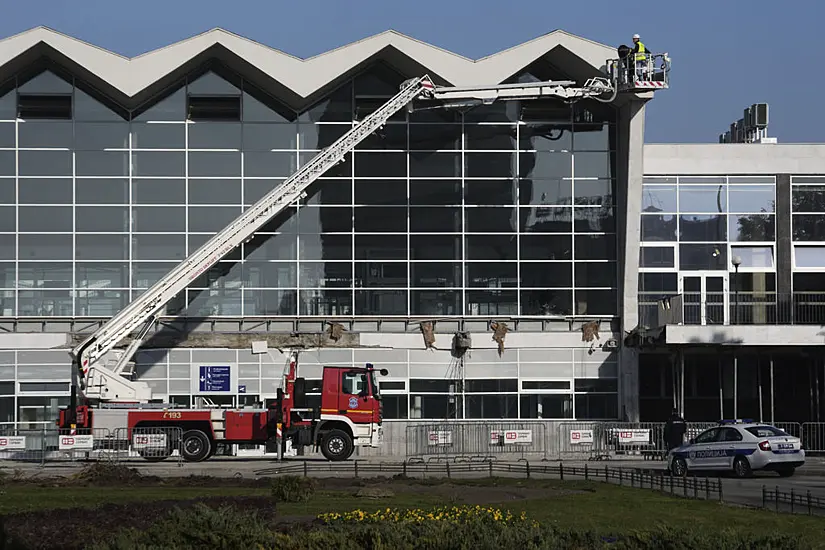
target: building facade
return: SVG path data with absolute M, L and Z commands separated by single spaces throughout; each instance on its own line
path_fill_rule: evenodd
M 673 389 L 675 361 L 696 385 L 702 381 L 684 348 L 714 329 L 800 328 L 782 319 L 767 299 L 822 287 L 824 151 L 780 145 L 643 146 L 645 93 L 620 94 L 613 102 L 544 100 L 498 103 L 471 109 L 400 112 L 312 186 L 306 196 L 172 300 L 135 360 L 135 377 L 150 384 L 157 399 L 191 407 L 211 402 L 244 407 L 273 399 L 286 357 L 277 350 L 300 345 L 302 372 L 316 390 L 321 366 L 374 363 L 390 371 L 382 383 L 386 419 L 400 421 L 459 419 L 658 420 L 682 393 Z M 462 85 L 585 79 L 599 75 L 614 49 L 559 31 L 476 62 L 394 33 L 385 33 L 303 61 L 218 29 L 129 61 L 43 27 L 0 41 L 0 269 L 3 279 L 0 302 L 0 422 L 35 428 L 54 421 L 58 407 L 69 404 L 69 349 L 152 285 L 244 210 L 396 93 L 405 79 L 427 73 L 440 85 Z M 237 391 L 219 395 L 199 394 L 192 373 L 205 364 L 231 365 L 237 372 Z M 662 324 L 660 303 L 673 295 L 685 298 L 684 318 Z M 730 306 L 731 255 L 741 256 L 739 307 Z M 627 336 L 667 327 L 657 349 L 634 344 Z M 455 352 L 456 334 L 472 339 L 468 353 Z M 268 341 L 270 353 L 251 354 L 252 341 Z M 761 150 L 772 147 L 787 153 L 766 157 Z

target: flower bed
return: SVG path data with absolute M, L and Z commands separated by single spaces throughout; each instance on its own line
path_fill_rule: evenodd
M 328 525 L 355 523 L 383 523 L 392 522 L 418 525 L 433 522 L 442 522 L 454 524 L 479 523 L 502 523 L 510 525 L 517 524 L 528 525 L 532 527 L 539 527 L 538 522 L 530 520 L 524 512 L 517 516 L 510 512 L 491 507 L 484 507 L 478 506 L 444 507 L 429 510 L 415 509 L 394 509 L 390 508 L 370 513 L 359 510 L 343 513 L 333 513 L 317 515 L 317 519 Z

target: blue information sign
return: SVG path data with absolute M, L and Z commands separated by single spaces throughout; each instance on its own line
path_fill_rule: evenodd
M 238 393 L 241 394 L 245 394 L 246 392 L 246 385 L 239 385 L 238 388 Z
M 199 388 L 200 392 L 230 392 L 230 376 L 231 370 L 230 366 L 200 366 L 199 371 Z

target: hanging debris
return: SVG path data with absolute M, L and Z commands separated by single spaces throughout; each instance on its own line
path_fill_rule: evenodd
M 330 339 L 337 342 L 342 336 L 345 331 L 344 326 L 338 323 L 330 322 L 326 322 L 329 326 L 326 332 Z
M 469 332 L 456 332 L 453 338 L 451 351 L 454 358 L 461 358 L 472 346 L 471 336 Z
M 504 342 L 506 334 L 508 330 L 507 324 L 503 322 L 491 322 L 490 327 L 493 331 L 492 339 L 497 342 L 498 346 L 498 351 L 500 357 L 503 354 L 504 348 Z
M 424 321 L 419 324 L 423 336 L 425 347 L 425 349 L 430 349 L 434 347 L 435 340 L 434 331 L 434 323 L 431 321 Z
M 591 321 L 583 324 L 581 328 L 582 332 L 582 342 L 592 342 L 600 339 L 599 333 L 600 325 L 601 321 Z

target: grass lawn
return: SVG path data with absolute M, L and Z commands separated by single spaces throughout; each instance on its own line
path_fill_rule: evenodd
M 815 517 L 797 516 L 725 506 L 716 502 L 698 501 L 673 497 L 646 489 L 637 489 L 584 481 L 565 482 L 546 480 L 479 479 L 458 481 L 447 484 L 432 479 L 420 484 L 409 482 L 385 482 L 380 485 L 393 491 L 394 497 L 375 500 L 354 497 L 354 488 L 345 488 L 340 480 L 334 483 L 321 481 L 322 487 L 309 502 L 278 504 L 279 516 L 311 517 L 324 512 L 342 512 L 357 509 L 372 511 L 389 507 L 424 508 L 473 502 L 472 497 L 486 499 L 474 502 L 518 512 L 525 511 L 536 520 L 568 528 L 619 532 L 648 529 L 663 525 L 693 529 L 715 533 L 722 529 L 740 528 L 756 533 L 782 533 L 797 534 L 816 544 L 822 544 L 825 539 L 825 520 Z M 118 488 L 89 486 L 46 486 L 13 484 L 0 487 L 0 514 L 60 508 L 92 507 L 106 503 L 121 504 L 138 501 L 179 500 L 212 496 L 268 496 L 269 489 L 261 487 L 233 487 L 141 485 Z

